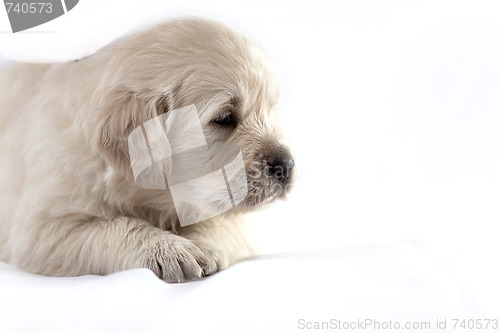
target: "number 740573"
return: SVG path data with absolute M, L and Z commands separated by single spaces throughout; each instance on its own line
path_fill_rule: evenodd
M 52 13 L 52 3 L 48 2 L 48 3 L 41 2 L 35 3 L 15 3 L 17 4 L 5 2 L 5 4 L 7 8 L 7 13 L 10 13 L 12 11 L 18 13 L 28 14 L 28 13 L 32 14 L 41 13 L 48 13 L 48 14 Z

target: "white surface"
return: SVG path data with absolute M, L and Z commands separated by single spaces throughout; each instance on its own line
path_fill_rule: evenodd
M 500 3 L 496 1 L 269 1 L 233 2 L 222 0 L 206 2 L 174 1 L 115 1 L 83 0 L 71 12 L 60 18 L 24 33 L 10 34 L 4 11 L 0 11 L 0 56 L 11 59 L 45 61 L 65 60 L 84 56 L 126 32 L 161 18 L 184 14 L 200 14 L 221 20 L 247 34 L 264 48 L 274 62 L 281 77 L 283 96 L 279 111 L 284 124 L 294 142 L 300 168 L 300 182 L 289 201 L 281 202 L 258 214 L 256 231 L 266 252 L 334 248 L 346 246 L 361 247 L 372 242 L 413 244 L 428 254 L 429 263 L 436 262 L 467 296 L 462 302 L 469 314 L 500 317 L 498 257 L 500 251 L 498 225 L 500 221 L 500 65 Z M 257 263 L 242 264 L 220 276 L 211 281 L 241 280 L 241 292 L 271 288 L 265 283 L 270 268 Z M 143 273 L 130 272 L 111 277 L 74 280 L 82 284 L 109 286 L 117 283 L 117 294 L 123 276 L 124 294 L 136 277 L 142 283 Z M 411 302 L 413 293 L 418 291 L 421 275 L 436 276 L 430 266 L 415 264 L 418 270 L 409 272 L 408 293 L 399 294 L 392 288 L 388 297 L 400 296 L 402 302 Z M 333 279 L 331 285 L 322 280 L 289 286 L 289 299 L 312 288 L 335 292 L 340 284 Z M 224 294 L 223 288 L 205 282 L 181 287 L 164 286 L 187 298 L 200 288 Z M 384 278 L 371 280 L 370 289 L 383 288 L 396 267 L 376 256 L 370 260 L 387 268 Z M 46 280 L 56 290 L 62 280 L 32 278 L 30 283 L 36 292 L 39 283 L 42 291 Z M 385 297 L 377 302 L 360 299 L 356 306 L 378 309 L 385 304 Z M 86 318 L 92 302 L 84 293 L 74 293 L 83 299 L 81 318 Z M 183 313 L 166 299 L 156 299 L 175 317 Z M 256 310 L 265 304 L 237 301 L 233 308 L 250 306 Z M 420 310 L 400 306 L 401 313 L 417 317 Z M 212 310 L 224 305 L 216 298 L 206 300 Z M 257 315 L 247 315 L 247 326 L 260 320 Z M 248 280 L 232 274 L 249 269 Z M 365 274 L 364 262 L 354 260 L 354 265 Z M 132 312 L 123 311 L 122 318 L 132 321 Z M 240 317 L 225 322 L 222 315 L 217 322 L 235 324 Z M 350 290 L 359 286 L 342 279 Z M 40 295 L 39 310 L 43 319 L 43 299 Z M 305 274 L 301 268 L 294 268 L 296 274 Z M 331 309 L 337 309 L 343 302 L 335 303 Z M 197 311 L 190 323 L 196 325 Z M 303 267 L 311 268 L 312 263 L 306 262 Z M 292 323 L 298 314 L 290 315 Z
M 311 322 L 335 319 L 345 321 L 372 319 L 397 322 L 402 324 L 427 321 L 434 325 L 437 319 L 464 318 L 464 299 L 456 282 L 445 274 L 421 249 L 401 244 L 387 245 L 375 245 L 259 258 L 240 263 L 219 274 L 198 282 L 178 285 L 169 285 L 162 282 L 146 269 L 118 273 L 107 277 L 50 278 L 27 274 L 0 263 L 0 326 L 2 332 L 137 332 L 299 332 L 299 319 Z

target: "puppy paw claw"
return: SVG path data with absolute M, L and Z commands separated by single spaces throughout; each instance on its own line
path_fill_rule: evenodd
M 191 241 L 182 237 L 174 235 L 168 235 L 168 239 L 162 241 L 153 249 L 154 255 L 154 260 L 149 260 L 149 268 L 159 277 L 167 282 L 176 283 L 197 280 L 201 278 L 212 274 L 217 271 L 218 266 L 215 258 L 212 253 L 206 253 Z

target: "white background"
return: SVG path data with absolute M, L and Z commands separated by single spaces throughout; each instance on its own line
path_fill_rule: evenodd
M 498 315 L 499 281 L 498 266 L 500 209 L 500 3 L 495 1 L 224 1 L 114 1 L 82 0 L 71 12 L 53 21 L 25 32 L 11 34 L 5 11 L 0 10 L 0 56 L 5 60 L 60 61 L 78 58 L 88 54 L 123 34 L 162 19 L 182 14 L 201 15 L 221 20 L 247 35 L 264 49 L 277 68 L 283 89 L 282 101 L 278 111 L 296 150 L 300 177 L 295 191 L 288 200 L 259 213 L 255 225 L 264 252 L 353 246 L 375 242 L 409 242 L 420 246 L 452 275 L 472 289 L 479 300 Z

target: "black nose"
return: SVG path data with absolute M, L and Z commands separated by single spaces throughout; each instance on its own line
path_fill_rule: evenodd
M 292 174 L 292 170 L 294 166 L 294 161 L 293 157 L 289 154 L 283 154 L 282 156 L 278 156 L 269 160 L 267 163 L 269 168 L 269 174 L 273 176 L 276 179 L 283 183 L 287 183 L 290 179 Z

